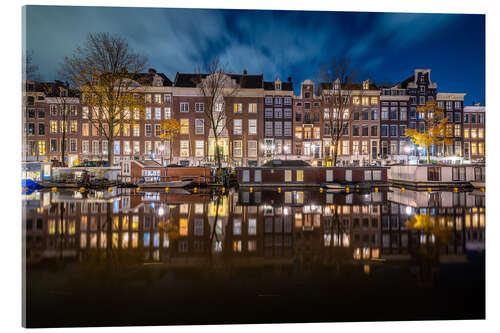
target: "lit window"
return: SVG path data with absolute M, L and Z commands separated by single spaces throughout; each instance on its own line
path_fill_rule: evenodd
M 50 123 L 50 132 L 54 134 L 57 133 L 58 129 L 58 124 L 56 120 L 51 120 Z
M 257 157 L 257 141 L 253 140 L 251 140 L 247 142 L 248 153 L 248 157 Z
M 180 124 L 181 128 L 180 130 L 180 134 L 189 134 L 189 119 L 180 119 Z
M 181 157 L 189 157 L 189 141 L 187 140 L 180 140 L 180 153 Z
M 134 124 L 133 127 L 133 136 L 140 136 L 140 125 L 138 124 Z
M 155 104 L 161 104 L 162 102 L 162 95 L 160 94 L 155 94 L 154 96 L 154 100 Z
M 200 140 L 196 140 L 198 141 L 195 141 L 195 153 L 196 157 L 204 157 L 204 141 Z
M 257 113 L 257 103 L 249 103 L 248 106 L 248 112 L 251 113 Z
M 236 140 L 238 141 L 233 141 L 233 156 L 236 157 L 242 157 L 242 141 L 240 140 Z
M 45 141 L 39 141 L 38 144 L 38 155 L 45 155 L 46 151 L 46 145 Z
M 240 103 L 234 103 L 234 113 L 242 113 L 242 104 Z

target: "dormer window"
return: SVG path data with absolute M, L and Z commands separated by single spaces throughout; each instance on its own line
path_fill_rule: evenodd
M 275 90 L 281 90 L 281 83 L 275 83 Z
M 153 82 L 153 86 L 157 87 L 161 87 L 163 84 L 163 79 L 159 76 L 158 75 L 154 77 Z
M 362 86 L 363 86 L 363 90 L 368 90 L 369 88 L 369 80 L 364 80 Z

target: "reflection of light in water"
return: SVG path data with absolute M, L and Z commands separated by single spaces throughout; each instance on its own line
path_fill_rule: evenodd
M 286 206 L 283 210 L 283 213 L 286 217 L 288 214 L 288 209 Z
M 164 211 L 163 207 L 160 207 L 158 210 L 158 214 L 159 216 L 163 216 L 164 215 Z
M 427 242 L 427 238 L 425 234 L 421 234 L 420 237 L 420 243 L 422 244 L 426 244 Z
M 361 259 L 361 250 L 360 248 L 356 248 L 354 251 L 353 257 L 355 257 L 353 258 L 357 260 Z
M 365 274 L 369 275 L 370 273 L 370 266 L 366 264 L 363 266 L 363 270 Z
M 324 234 L 324 245 L 325 247 L 329 247 L 330 246 L 331 236 L 330 234 Z
M 411 215 L 412 211 L 412 208 L 409 206 L 407 206 L 406 209 L 406 213 L 407 215 Z
M 368 248 L 363 248 L 363 259 L 369 259 L 370 255 L 370 249 Z
M 343 238 L 343 246 L 345 247 L 349 247 L 350 243 L 349 236 L 347 233 L 344 233 Z

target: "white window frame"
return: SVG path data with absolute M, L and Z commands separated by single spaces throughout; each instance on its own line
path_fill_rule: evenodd
M 186 113 L 189 112 L 189 103 L 187 102 L 181 102 L 180 105 L 180 112 Z
M 236 135 L 242 135 L 243 131 L 243 120 L 241 119 L 234 119 L 233 122 L 233 134 Z
M 195 121 L 195 134 L 198 135 L 203 135 L 204 133 L 204 119 L 202 118 L 196 118 Z

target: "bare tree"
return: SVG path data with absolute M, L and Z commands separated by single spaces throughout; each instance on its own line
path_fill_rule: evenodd
M 214 139 L 216 160 L 219 174 L 222 167 L 220 145 L 219 141 L 231 120 L 234 116 L 234 111 L 227 107 L 226 103 L 230 97 L 235 96 L 239 89 L 239 85 L 228 74 L 228 69 L 227 64 L 221 63 L 220 59 L 215 56 L 205 67 L 205 74 L 198 68 L 195 82 L 201 94 L 204 98 L 206 102 L 206 106 L 203 111 L 206 118 L 209 124 L 210 134 Z
M 110 166 L 114 164 L 114 138 L 124 126 L 131 126 L 144 115 L 144 98 L 137 93 L 140 89 L 140 83 L 143 79 L 142 73 L 146 66 L 146 58 L 132 50 L 125 39 L 117 35 L 111 35 L 107 33 L 89 34 L 83 46 L 78 46 L 70 57 L 65 57 L 62 74 L 68 78 L 72 84 L 81 91 L 81 99 L 85 109 L 84 117 L 88 117 L 93 127 L 97 129 L 98 133 L 107 139 L 107 151 L 108 161 Z
M 28 80 L 40 80 L 40 77 L 38 73 L 38 67 L 34 62 L 33 58 L 34 52 L 33 50 L 27 50 L 23 56 L 22 65 L 23 74 L 23 78 L 27 79 Z
M 323 81 L 323 87 L 319 87 L 319 93 L 323 96 L 324 110 L 324 118 L 328 125 L 330 131 L 331 145 L 333 148 L 332 165 L 336 166 L 337 162 L 340 139 L 348 129 L 352 119 L 353 109 L 356 104 L 361 98 L 362 90 L 354 84 L 354 79 L 355 73 L 350 64 L 350 59 L 343 59 L 339 61 L 333 60 L 329 69 L 328 66 L 322 66 L 317 76 L 317 80 Z M 356 96 L 352 95 L 356 91 Z

